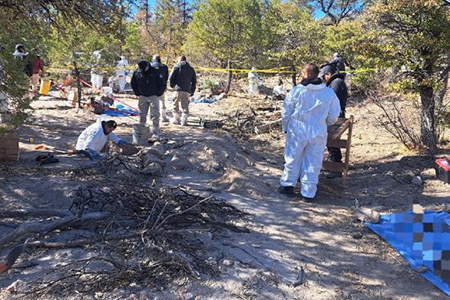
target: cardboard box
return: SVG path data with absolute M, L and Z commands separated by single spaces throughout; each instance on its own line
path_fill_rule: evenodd
M 3 136 L 0 136 L 0 161 L 7 161 L 5 162 L 17 161 L 19 158 L 19 140 L 18 133 L 16 132 L 10 132 Z

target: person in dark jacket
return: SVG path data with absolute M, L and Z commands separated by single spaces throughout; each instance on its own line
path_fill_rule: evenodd
M 163 77 L 165 85 L 167 85 L 168 80 L 169 76 L 168 68 L 166 65 L 162 64 L 161 59 L 159 55 L 154 55 L 152 61 L 151 66 L 159 70 L 160 73 Z M 160 110 L 162 122 L 168 122 L 169 120 L 167 117 L 166 113 L 165 98 L 165 94 L 163 94 L 159 97 L 161 108 L 161 110 Z
M 134 72 L 131 81 L 131 86 L 136 96 L 139 96 L 140 124 L 145 124 L 148 112 L 152 123 L 152 140 L 159 140 L 160 129 L 159 120 L 160 115 L 159 108 L 159 98 L 164 92 L 166 88 L 163 77 L 158 70 L 152 67 L 148 61 L 140 61 L 138 64 L 139 68 Z
M 348 95 L 348 91 L 347 86 L 345 82 L 345 73 L 340 73 L 337 68 L 334 64 L 328 64 L 323 67 L 319 75 L 320 78 L 325 82 L 327 87 L 331 88 L 336 94 L 339 100 L 341 110 L 339 118 L 345 118 L 345 112 L 347 101 Z M 330 153 L 329 159 L 333 162 L 341 162 L 342 158 L 342 154 L 340 148 L 334 148 L 328 147 L 329 155 Z M 326 176 L 331 179 L 342 177 L 342 173 L 338 172 L 331 172 Z
M 338 53 L 334 53 L 333 58 L 330 62 L 330 64 L 333 64 L 338 70 L 339 71 L 345 71 L 345 64 L 343 59 Z
M 186 126 L 189 113 L 189 96 L 194 94 L 196 87 L 196 74 L 194 69 L 187 62 L 185 56 L 181 56 L 179 60 L 179 64 L 174 67 L 172 72 L 170 76 L 170 87 L 174 89 L 177 93 L 174 103 L 173 111 L 174 115 L 171 122 L 175 124 L 180 124 L 180 118 L 179 105 L 181 104 L 182 111 L 181 122 L 181 126 Z

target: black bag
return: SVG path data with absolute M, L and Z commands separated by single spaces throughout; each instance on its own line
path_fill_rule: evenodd
M 33 66 L 31 62 L 32 61 L 28 61 L 25 66 L 25 72 L 28 77 L 31 77 L 33 74 Z

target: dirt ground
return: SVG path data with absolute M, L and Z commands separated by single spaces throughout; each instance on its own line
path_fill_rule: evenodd
M 202 274 L 200 279 L 173 283 L 159 288 L 136 285 L 100 293 L 83 295 L 74 290 L 63 298 L 84 299 L 444 299 L 446 295 L 415 272 L 399 254 L 353 218 L 353 207 L 356 199 L 361 206 L 385 213 L 410 209 L 413 201 L 417 200 L 427 209 L 446 209 L 450 199 L 449 186 L 434 178 L 433 159 L 405 152 L 399 143 L 387 133 L 375 125 L 376 118 L 380 113 L 375 105 L 367 101 L 351 104 L 347 113 L 356 116 L 351 153 L 351 168 L 345 185 L 341 179 L 330 180 L 321 175 L 318 194 L 314 203 L 304 203 L 298 198 L 287 198 L 276 193 L 283 167 L 283 133 L 277 132 L 256 136 L 245 141 L 234 138 L 230 133 L 192 126 L 182 127 L 164 123 L 162 127 L 163 136 L 178 145 L 173 149 L 168 149 L 165 158 L 166 163 L 162 176 L 148 179 L 149 185 L 154 179 L 158 186 L 184 186 L 223 199 L 248 214 L 241 222 L 249 231 L 241 233 L 229 232 L 215 233 L 209 237 L 214 244 L 213 258 L 218 257 L 218 272 L 215 276 Z M 20 130 L 20 163 L 0 165 L 0 202 L 3 210 L 23 208 L 69 208 L 71 191 L 81 186 L 96 183 L 72 179 L 70 172 L 91 164 L 86 158 L 59 154 L 60 163 L 38 167 L 34 159 L 40 152 L 33 149 L 37 144 L 44 143 L 64 150 L 73 146 L 79 133 L 97 119 L 94 113 L 67 108 L 64 101 L 48 100 L 34 102 L 33 122 Z M 15 291 L 32 279 L 57 269 L 72 259 L 81 258 L 86 255 L 82 248 L 39 252 L 31 258 L 21 257 L 11 270 L 0 276 L 0 299 L 26 298 L 35 299 L 34 295 L 19 296 Z M 232 97 L 212 104 L 191 104 L 192 116 L 212 119 L 235 108 L 251 105 L 249 99 Z M 137 123 L 137 117 L 115 118 L 119 125 L 117 135 L 131 142 L 132 124 Z M 422 175 L 424 185 L 410 184 L 414 175 Z M 6 234 L 12 229 L 0 223 L 0 235 Z M 54 295 L 44 295 L 45 299 L 62 297 Z M 136 100 L 128 99 L 129 104 L 137 106 Z M 121 178 L 110 178 L 113 183 Z

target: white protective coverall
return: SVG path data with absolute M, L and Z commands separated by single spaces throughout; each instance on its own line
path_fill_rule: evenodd
M 287 91 L 286 90 L 284 86 L 282 85 L 279 85 L 275 86 L 273 90 L 273 94 L 276 96 L 285 96 Z
M 94 151 L 100 153 L 103 148 L 108 140 L 109 137 L 113 142 L 118 143 L 121 139 L 113 133 L 108 134 L 110 135 L 105 135 L 103 130 L 102 123 L 108 116 L 106 115 L 101 115 L 97 121 L 97 122 L 91 125 L 82 132 L 78 138 L 77 143 L 75 149 L 78 150 L 85 150 L 89 149 Z
M 125 88 L 126 82 L 126 69 L 128 66 L 128 60 L 123 56 L 121 56 L 121 60 L 117 62 L 117 68 L 115 72 L 117 83 L 119 87 L 119 92 L 123 93 Z
M 256 72 L 254 71 L 257 69 L 253 68 L 252 67 L 252 71 L 248 73 L 249 92 L 249 94 L 257 94 L 258 92 L 258 87 L 260 79 L 260 78 Z
M 281 185 L 287 187 L 295 187 L 298 181 L 299 175 L 301 180 L 301 193 L 303 197 L 314 198 L 317 190 L 318 179 L 322 164 L 324 152 L 327 140 L 327 126 L 334 124 L 338 119 L 340 112 L 340 104 L 335 92 L 324 84 L 308 84 L 306 87 L 302 85 L 295 86 L 285 98 L 282 114 L 282 122 L 283 130 L 287 133 L 285 149 L 285 165 L 284 172 L 280 181 Z
M 91 73 L 91 83 L 93 88 L 96 89 L 101 89 L 103 84 L 103 76 L 101 72 L 100 71 L 92 70 Z M 100 60 L 102 56 L 101 55 L 101 50 L 98 50 L 93 52 L 93 57 L 94 61 L 98 63 Z

